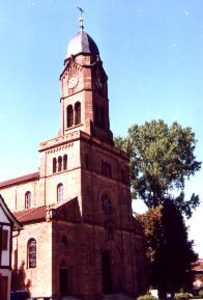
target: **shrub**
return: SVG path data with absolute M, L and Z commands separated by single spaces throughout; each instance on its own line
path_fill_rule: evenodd
M 144 294 L 146 295 L 142 295 L 137 298 L 137 300 L 158 300 L 158 298 L 154 296 L 149 294 Z
M 181 292 L 179 293 L 175 293 L 174 298 L 176 300 L 187 300 L 193 297 L 194 296 L 190 293 L 186 292 Z

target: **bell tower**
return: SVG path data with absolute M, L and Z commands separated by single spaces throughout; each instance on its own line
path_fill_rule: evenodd
M 68 45 L 66 57 L 64 61 L 64 68 L 60 77 L 61 85 L 61 97 L 60 101 L 61 105 L 61 119 L 60 134 L 65 135 L 76 130 L 80 130 L 107 143 L 112 144 L 113 138 L 110 130 L 109 113 L 109 105 L 107 83 L 108 78 L 103 67 L 98 48 L 93 39 L 84 31 L 83 20 L 81 16 L 80 21 L 81 23 L 80 30 L 71 40 Z
M 50 295 L 59 294 L 63 298 L 91 300 L 114 299 L 130 299 L 125 296 L 144 294 L 146 290 L 145 264 L 143 234 L 141 227 L 132 215 L 129 168 L 129 162 L 127 154 L 114 146 L 109 119 L 109 107 L 107 77 L 100 56 L 98 47 L 92 38 L 84 30 L 82 15 L 80 21 L 80 30 L 69 42 L 62 72 L 60 76 L 61 89 L 60 104 L 61 116 L 59 134 L 48 140 L 41 142 L 39 146 L 40 160 L 40 166 L 39 171 L 0 184 L 1 190 L 9 200 L 14 210 L 19 210 L 16 215 L 24 226 L 23 232 L 17 237 L 13 253 L 16 267 L 18 262 L 27 261 L 25 270 L 27 278 L 32 282 L 30 289 L 32 295 Z M 42 278 L 46 279 L 45 284 L 41 284 Z

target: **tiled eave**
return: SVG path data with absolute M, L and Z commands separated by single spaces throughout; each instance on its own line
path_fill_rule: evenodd
M 13 213 L 16 219 L 23 224 L 35 221 L 45 221 L 46 217 L 46 208 L 48 208 L 44 205 L 39 207 L 27 209 L 22 211 L 15 212 Z
M 38 180 L 39 178 L 39 172 L 34 172 L 36 173 L 33 173 L 22 176 L 8 180 L 1 182 L 0 183 L 0 188 L 4 188 L 20 184 L 29 182 L 30 181 Z

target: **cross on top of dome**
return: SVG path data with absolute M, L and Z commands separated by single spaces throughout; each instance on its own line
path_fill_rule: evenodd
M 81 8 L 83 7 L 78 7 L 78 9 L 80 12 L 80 16 L 79 20 L 80 24 L 80 30 L 70 41 L 68 45 L 67 50 L 66 58 L 68 58 L 72 56 L 72 55 L 76 55 L 81 53 L 85 53 L 93 55 L 99 55 L 99 50 L 96 44 L 89 34 L 87 34 L 84 30 L 83 20 L 83 16 L 84 10 Z
M 84 9 L 83 11 L 82 7 L 83 6 L 79 7 L 78 8 L 80 12 L 80 16 L 79 20 L 80 24 L 80 29 L 83 30 L 84 29 L 83 20 L 84 22 L 83 17 Z

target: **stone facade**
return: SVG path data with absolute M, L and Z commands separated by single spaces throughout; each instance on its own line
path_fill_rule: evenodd
M 25 285 L 30 291 L 33 296 L 49 296 L 55 294 L 66 296 L 71 295 L 89 300 L 102 299 L 103 295 L 121 292 L 125 294 L 136 295 L 144 292 L 146 287 L 146 268 L 143 247 L 143 237 L 141 228 L 132 215 L 128 163 L 126 154 L 115 148 L 113 142 L 113 136 L 110 130 L 107 77 L 98 54 L 91 50 L 91 43 L 88 48 L 66 58 L 64 64 L 64 69 L 60 77 L 61 83 L 61 113 L 60 128 L 58 136 L 50 140 L 40 143 L 40 166 L 38 172 L 0 183 L 0 191 L 16 218 L 24 225 L 24 229 L 19 237 L 14 241 L 13 254 L 13 264 L 16 268 L 23 264 L 25 271 Z M 77 41 L 71 39 L 71 47 L 85 38 L 90 37 L 82 31 L 77 36 Z

